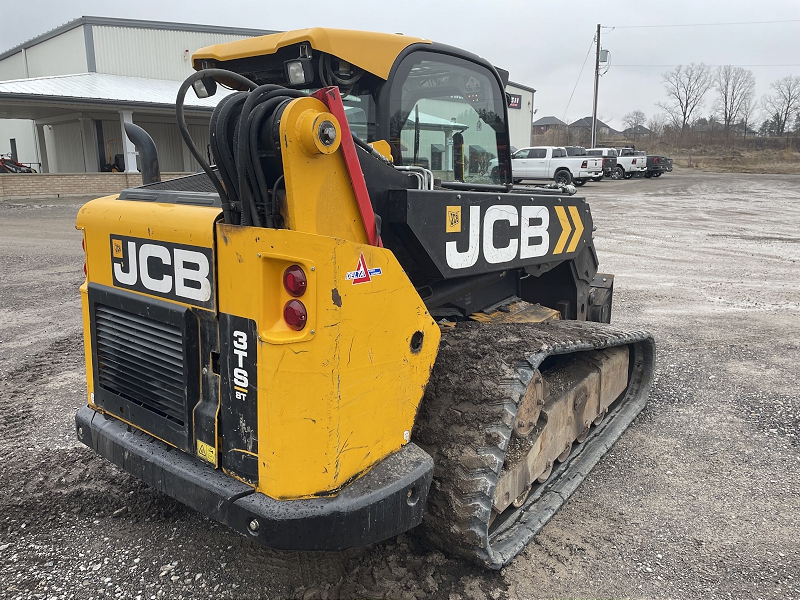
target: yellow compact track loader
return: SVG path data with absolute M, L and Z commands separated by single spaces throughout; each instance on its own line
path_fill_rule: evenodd
M 316 28 L 243 40 L 201 49 L 192 57 L 196 72 L 183 83 L 176 100 L 178 128 L 203 171 L 187 177 L 161 182 L 153 139 L 135 125 L 125 127 L 140 154 L 144 185 L 83 205 L 76 222 L 84 237 L 87 277 L 81 288 L 89 404 L 75 415 L 78 439 L 129 473 L 193 508 L 272 548 L 296 550 L 334 550 L 371 544 L 416 527 L 434 543 L 496 569 L 509 562 L 544 525 L 645 405 L 655 363 L 652 336 L 609 326 L 614 276 L 598 273 L 590 206 L 569 187 L 514 188 L 511 173 L 505 72 L 463 50 L 408 36 Z M 200 97 L 221 96 L 210 120 L 208 140 L 192 140 L 182 110 L 189 88 Z

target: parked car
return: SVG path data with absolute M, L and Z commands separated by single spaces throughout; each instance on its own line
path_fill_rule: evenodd
M 633 148 L 617 148 L 617 165 L 616 170 L 618 178 L 623 177 L 627 179 L 634 177 L 642 177 L 647 168 L 647 162 L 646 153 L 642 156 L 637 156 L 637 151 Z
M 665 156 L 657 155 L 647 155 L 647 170 L 644 177 L 659 177 L 666 172 L 671 172 L 673 168 L 672 163 L 672 159 Z
M 617 151 L 613 148 L 594 148 L 587 150 L 587 155 L 592 156 L 602 157 L 603 176 L 615 179 L 619 179 L 623 176 L 616 170 L 617 162 Z M 594 180 L 598 181 L 602 179 L 602 176 L 595 179 Z
M 523 180 L 552 180 L 556 183 L 567 185 L 571 183 L 580 186 L 590 179 L 602 177 L 602 159 L 585 155 L 569 157 L 565 147 L 541 146 L 520 149 L 512 155 L 512 177 L 515 184 Z M 498 164 L 497 159 L 493 159 L 490 163 L 490 171 L 495 174 Z

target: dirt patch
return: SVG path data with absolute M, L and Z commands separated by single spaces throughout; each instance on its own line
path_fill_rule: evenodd
M 72 423 L 75 408 L 83 402 L 78 284 L 81 278 L 80 234 L 73 229 L 77 205 L 42 202 L 37 206 L 0 207 L 0 374 L 3 395 L 20 394 L 1 409 L 18 416 L 22 435 L 0 435 L 0 596 L 10 598 L 424 598 L 452 600 L 577 597 L 680 598 L 699 597 L 800 598 L 800 447 L 797 443 L 800 378 L 800 241 L 795 224 L 800 218 L 800 177 L 674 172 L 654 180 L 605 181 L 580 188 L 591 204 L 602 271 L 615 273 L 614 322 L 627 329 L 650 329 L 657 337 L 657 376 L 648 407 L 521 556 L 499 573 L 489 572 L 425 546 L 410 534 L 367 548 L 337 553 L 293 553 L 267 550 L 144 486 L 76 443 Z M 26 360 L 39 365 L 31 384 L 24 375 Z

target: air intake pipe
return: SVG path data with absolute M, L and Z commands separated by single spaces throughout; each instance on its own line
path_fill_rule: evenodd
M 150 135 L 142 128 L 132 123 L 124 123 L 125 133 L 134 145 L 139 154 L 141 167 L 142 181 L 143 185 L 161 181 L 157 150 L 154 142 Z

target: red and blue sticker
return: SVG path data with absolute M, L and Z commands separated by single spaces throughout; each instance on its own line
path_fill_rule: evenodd
M 372 281 L 372 277 L 382 275 L 382 268 L 368 268 L 363 252 L 361 254 L 355 271 L 346 272 L 346 280 L 351 280 L 353 284 L 367 283 Z

